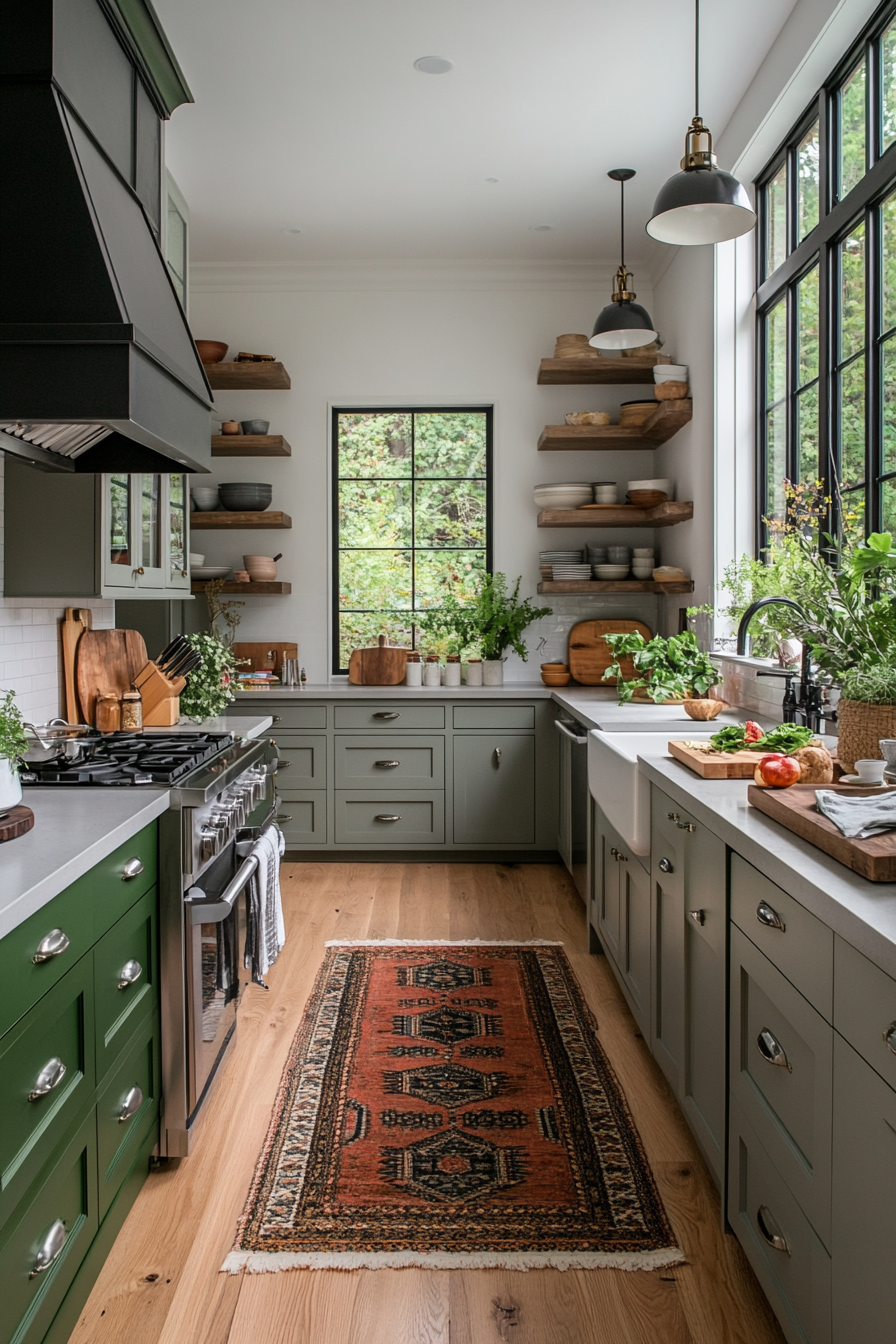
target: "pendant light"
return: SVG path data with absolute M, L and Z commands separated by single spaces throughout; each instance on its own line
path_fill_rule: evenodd
M 686 246 L 720 243 L 748 233 L 756 225 L 756 216 L 746 190 L 736 177 L 718 168 L 717 159 L 712 150 L 712 138 L 699 113 L 699 0 L 695 0 L 695 115 L 686 133 L 685 152 L 680 165 L 682 170 L 666 181 L 657 196 L 652 217 L 646 225 L 648 234 L 661 242 Z
M 608 178 L 620 183 L 620 207 L 621 261 L 615 277 L 615 285 L 610 303 L 603 308 L 598 317 L 589 344 L 599 349 L 613 350 L 632 349 L 651 343 L 658 338 L 650 316 L 644 307 L 635 303 L 636 294 L 627 288 L 632 274 L 626 270 L 624 259 L 624 183 L 635 176 L 635 170 L 621 168 L 609 171 Z

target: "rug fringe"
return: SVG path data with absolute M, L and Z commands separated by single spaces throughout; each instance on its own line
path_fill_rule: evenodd
M 540 946 L 563 947 L 563 941 L 538 939 L 524 940 L 494 940 L 468 939 L 458 940 L 436 939 L 387 939 L 352 940 L 327 940 L 325 947 L 403 946 L 443 946 L 460 947 L 471 945 L 487 947 L 492 946 Z
M 249 1273 L 273 1273 L 294 1269 L 352 1271 L 367 1269 L 386 1269 L 420 1268 L 437 1270 L 502 1269 L 521 1271 L 548 1269 L 567 1270 L 614 1269 L 624 1271 L 652 1271 L 687 1262 L 680 1248 L 671 1248 L 642 1252 L 519 1253 L 513 1252 L 452 1253 L 384 1252 L 309 1253 L 232 1251 L 227 1257 L 220 1270 L 235 1276 L 243 1270 Z

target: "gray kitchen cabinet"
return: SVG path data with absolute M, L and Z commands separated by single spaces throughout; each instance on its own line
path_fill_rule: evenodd
M 454 735 L 454 844 L 532 844 L 535 840 L 535 738 L 530 735 L 488 732 L 474 735 Z
M 592 866 L 594 888 L 590 902 L 592 923 L 631 1010 L 645 1038 L 649 1036 L 651 994 L 651 931 L 649 874 L 618 835 L 599 809 L 595 806 L 593 821 Z
M 144 599 L 172 598 L 190 599 L 188 559 L 190 540 L 187 476 L 154 473 L 101 475 L 44 473 L 12 458 L 6 462 L 5 493 L 4 590 L 6 596 Z M 36 518 L 45 544 L 34 544 Z M 65 546 L 53 543 L 64 536 Z
M 325 735 L 295 733 L 278 731 L 275 739 L 278 759 L 277 786 L 279 793 L 301 790 L 324 790 L 327 785 L 327 739 Z
M 404 789 L 444 789 L 444 737 L 405 736 L 396 744 L 395 740 L 376 736 L 347 736 L 337 735 L 335 739 L 335 779 L 337 788 L 368 789 L 383 790 L 397 785 Z
M 720 1188 L 725 1180 L 726 1042 L 725 1034 L 727 917 L 726 852 L 722 841 L 655 787 L 652 791 L 651 884 L 652 902 L 652 1050 L 680 1103 L 690 1127 Z
M 279 781 L 277 789 L 281 804 L 281 810 L 277 817 L 278 824 L 283 833 L 288 848 L 325 846 L 327 842 L 328 793 L 324 790 L 294 790 L 280 787 Z
M 834 1070 L 836 1081 L 833 1116 L 832 1266 L 832 1335 L 834 1344 L 892 1344 L 896 1330 L 890 1277 L 896 1240 L 896 1093 L 841 1037 L 834 1035 Z

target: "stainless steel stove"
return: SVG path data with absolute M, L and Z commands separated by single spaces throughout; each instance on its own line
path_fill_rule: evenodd
M 173 784 L 225 750 L 234 740 L 230 733 L 171 733 L 147 731 L 140 733 L 112 733 L 88 753 L 58 760 L 25 772 L 22 776 L 23 783 L 29 785 L 99 785 L 117 787 L 158 784 Z

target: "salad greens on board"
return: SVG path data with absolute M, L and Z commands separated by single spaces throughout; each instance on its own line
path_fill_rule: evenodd
M 729 725 L 721 729 L 709 739 L 710 749 L 721 752 L 734 752 L 745 750 L 770 753 L 791 754 L 808 745 L 815 736 L 814 731 L 804 726 L 786 722 L 764 733 L 752 720 L 743 725 Z

